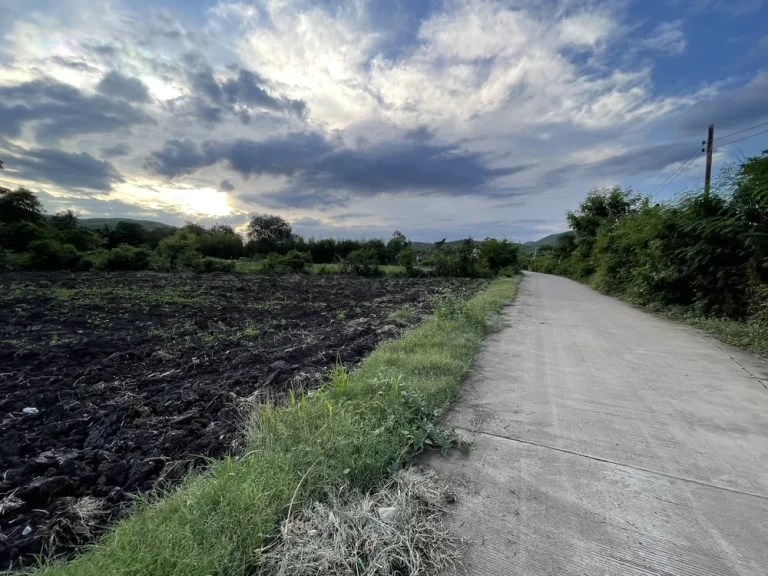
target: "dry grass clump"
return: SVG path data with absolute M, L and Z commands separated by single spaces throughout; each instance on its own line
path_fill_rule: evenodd
M 400 471 L 382 487 L 371 494 L 343 489 L 324 501 L 311 504 L 283 523 L 280 537 L 272 548 L 261 557 L 259 574 L 263 576 L 313 576 L 317 575 L 384 576 L 413 576 L 451 573 L 460 557 L 460 540 L 451 533 L 444 522 L 446 493 L 433 474 L 421 473 L 412 468 Z

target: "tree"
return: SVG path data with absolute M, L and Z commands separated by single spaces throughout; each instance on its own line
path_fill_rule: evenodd
M 101 233 L 105 239 L 108 248 L 115 248 L 123 244 L 138 247 L 147 243 L 148 236 L 145 228 L 136 222 L 120 221 L 112 228 L 106 225 L 102 228 Z
M 185 254 L 198 251 L 200 244 L 200 240 L 194 233 L 187 229 L 181 229 L 173 235 L 161 241 L 157 250 L 167 258 L 169 266 L 172 270 L 176 267 L 181 257 Z
M 276 215 L 254 215 L 248 226 L 246 234 L 248 239 L 256 243 L 256 249 L 258 253 L 265 254 L 272 252 L 277 252 L 290 245 L 293 235 L 290 224 L 282 218 Z
M 238 259 L 244 254 L 244 247 L 242 237 L 238 234 L 229 226 L 215 225 L 209 230 L 204 232 L 199 236 L 201 253 L 205 256 L 223 259 Z M 189 229 L 185 226 L 185 230 Z
M 400 252 L 397 256 L 397 261 L 405 270 L 408 275 L 412 274 L 414 270 L 416 261 L 416 256 L 414 251 L 412 247 L 408 246 Z
M 54 214 L 50 218 L 51 223 L 58 231 L 71 230 L 75 230 L 79 225 L 78 217 L 70 210 L 67 211 Z
M 42 221 L 44 212 L 41 202 L 35 194 L 27 189 L 20 187 L 14 191 L 0 187 L 0 222 L 7 223 L 22 222 L 22 221 L 35 223 Z
M 482 257 L 485 261 L 492 272 L 496 274 L 504 268 L 519 269 L 519 250 L 518 246 L 505 240 L 500 240 L 492 238 L 488 238 L 480 244 L 480 252 Z
M 313 262 L 318 263 L 329 263 L 333 262 L 336 255 L 336 241 L 332 238 L 321 239 L 317 240 L 310 238 L 307 243 L 307 248 L 309 251 Z
M 567 220 L 570 228 L 575 232 L 577 240 L 594 239 L 597 235 L 599 227 L 604 223 L 616 223 L 624 216 L 641 208 L 644 199 L 641 195 L 634 192 L 631 188 L 623 189 L 618 186 L 610 188 L 592 189 L 577 210 L 567 212 Z
M 392 237 L 388 242 L 386 246 L 387 250 L 388 260 L 391 264 L 397 261 L 397 256 L 410 245 L 406 237 L 399 231 L 395 231 Z

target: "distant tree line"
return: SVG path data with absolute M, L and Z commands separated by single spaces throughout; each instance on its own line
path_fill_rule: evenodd
M 518 246 L 505 240 L 488 239 L 480 243 L 469 239 L 453 243 L 439 242 L 425 253 L 416 253 L 410 241 L 397 230 L 389 240 L 376 239 L 360 240 L 325 238 L 308 238 L 295 234 L 286 220 L 274 215 L 255 215 L 249 223 L 244 238 L 229 226 L 217 225 L 207 228 L 195 223 L 188 223 L 181 228 L 165 227 L 149 229 L 136 222 L 122 221 L 93 230 L 85 227 L 71 211 L 46 216 L 37 195 L 21 187 L 14 191 L 0 187 L 0 268 L 40 269 L 47 270 L 71 269 L 136 270 L 151 269 L 172 271 L 185 269 L 199 272 L 234 271 L 238 260 L 258 262 L 257 270 L 269 273 L 305 272 L 310 264 L 336 264 L 341 272 L 370 276 L 382 274 L 382 266 L 400 266 L 403 274 L 480 277 L 490 277 L 500 273 L 515 273 L 520 267 Z
M 528 266 L 533 270 L 564 275 L 592 283 L 595 287 L 638 303 L 688 308 L 700 315 L 741 319 L 752 318 L 768 326 L 768 151 L 724 170 L 716 189 L 709 194 L 702 191 L 685 193 L 671 202 L 658 203 L 631 190 L 617 187 L 590 191 L 577 210 L 567 214 L 570 231 L 560 236 L 555 246 L 540 248 Z

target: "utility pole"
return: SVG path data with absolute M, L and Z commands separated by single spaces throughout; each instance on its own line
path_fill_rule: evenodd
M 708 138 L 706 144 L 706 164 L 705 181 L 704 192 L 705 198 L 709 199 L 711 183 L 712 162 L 714 142 L 714 124 L 710 124 L 708 130 Z

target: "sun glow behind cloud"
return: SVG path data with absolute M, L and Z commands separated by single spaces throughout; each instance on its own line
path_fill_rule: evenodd
M 111 196 L 122 201 L 138 203 L 148 208 L 159 210 L 169 210 L 187 215 L 191 217 L 219 217 L 228 216 L 238 211 L 230 203 L 230 198 L 227 193 L 208 187 L 196 187 L 191 185 L 179 184 L 172 186 L 158 184 L 151 181 L 145 182 L 119 184 Z

